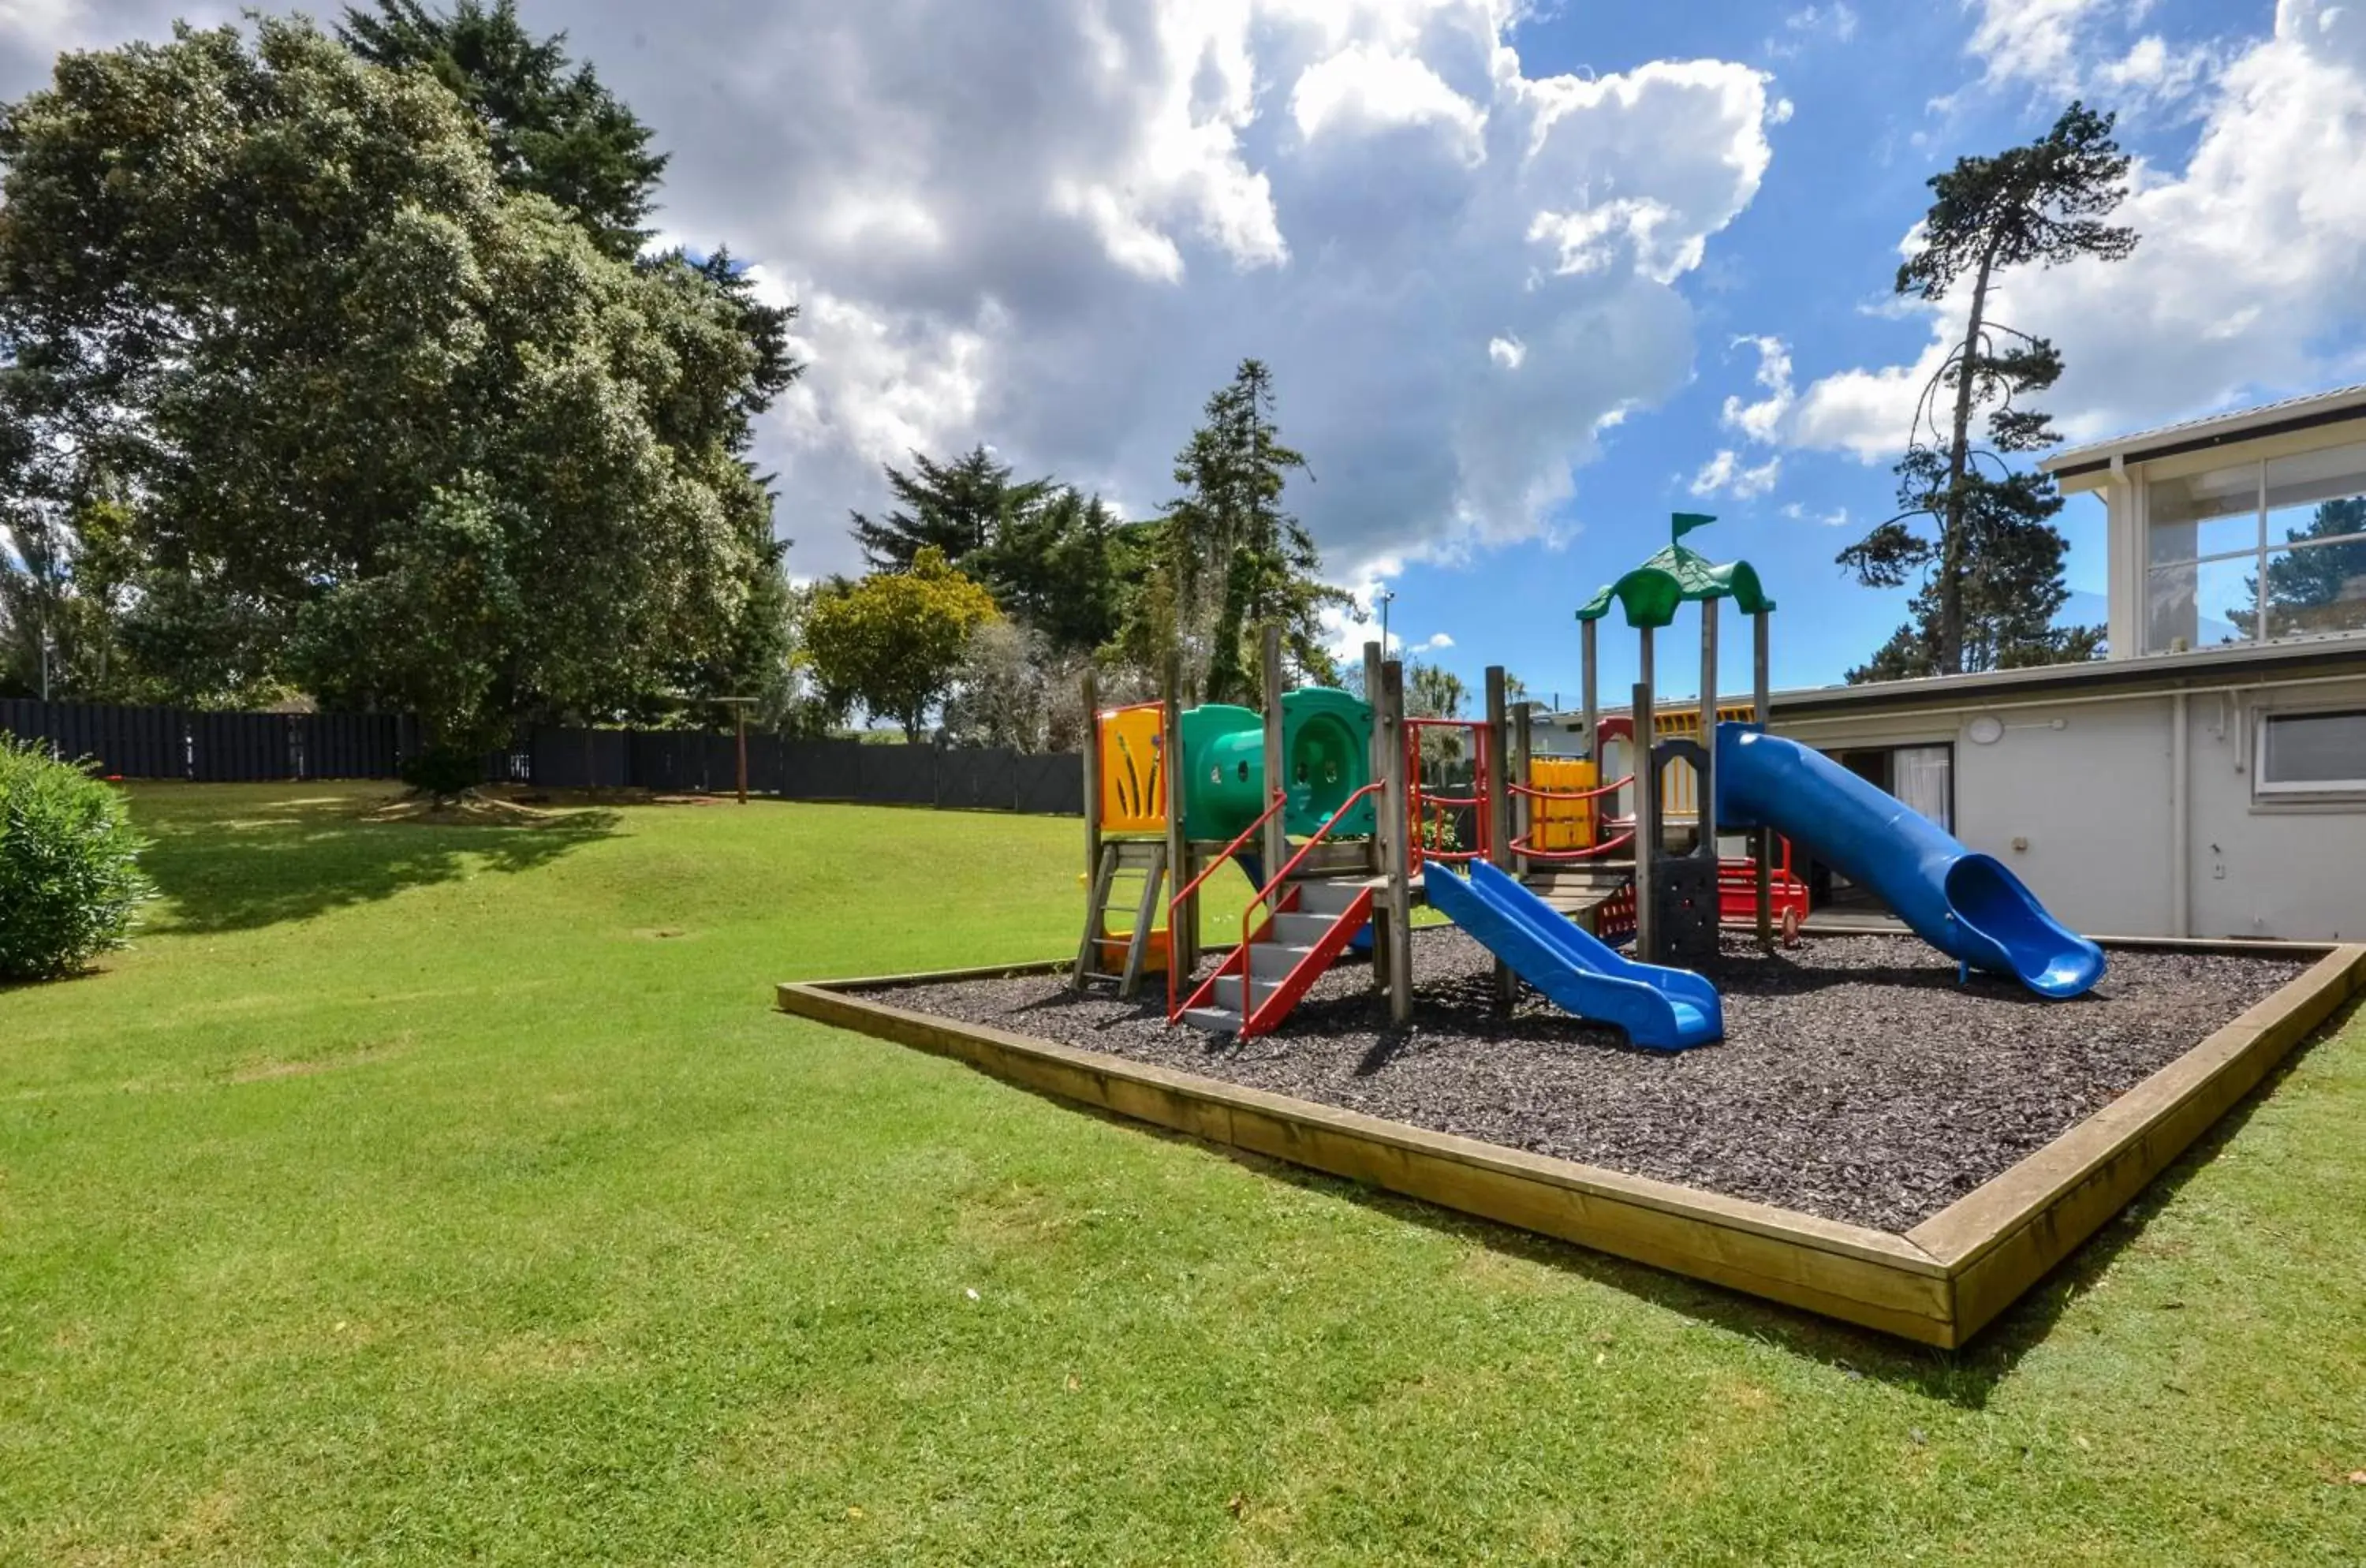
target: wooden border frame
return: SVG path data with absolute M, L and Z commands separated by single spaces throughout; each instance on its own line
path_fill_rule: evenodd
M 1068 959 L 777 987 L 783 1011 L 961 1060 L 1017 1084 L 1223 1145 L 1233 1145 L 1944 1348 L 1962 1346 L 2101 1225 L 2366 983 L 2366 944 L 2156 943 L 2143 945 L 2318 958 L 2307 971 L 2050 1143 L 1903 1235 L 1473 1140 L 899 1007 L 862 994 L 896 986 L 1065 970 Z

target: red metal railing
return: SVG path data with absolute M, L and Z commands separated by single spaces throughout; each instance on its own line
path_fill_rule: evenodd
M 1433 718 L 1407 718 L 1404 722 L 1409 874 L 1418 874 L 1426 859 L 1459 863 L 1482 858 L 1491 837 L 1492 817 L 1488 802 L 1494 762 L 1487 726 L 1482 721 Z M 1470 796 L 1437 795 L 1423 787 L 1421 763 L 1421 736 L 1426 729 L 1461 729 L 1470 734 L 1474 764 L 1472 793 Z M 1424 839 L 1433 831 L 1441 842 L 1451 813 L 1464 809 L 1473 811 L 1473 845 L 1454 851 L 1425 846 Z
M 1377 780 L 1356 791 L 1327 818 L 1265 886 L 1257 889 L 1244 908 L 1241 922 L 1242 941 L 1233 955 L 1205 983 L 1203 989 L 1211 993 L 1218 979 L 1237 962 L 1242 982 L 1242 1018 L 1235 1038 L 1245 1040 L 1271 1029 L 1307 991 L 1368 918 L 1372 896 L 1368 886 L 1356 897 L 1327 936 L 1286 976 L 1273 996 L 1261 1004 L 1255 1003 L 1256 982 L 1251 953 L 1252 943 L 1270 929 L 1281 907 L 1272 899 L 1278 892 L 1286 894 L 1290 875 L 1358 801 L 1384 786 Z M 1251 914 L 1262 902 L 1267 908 L 1263 924 L 1252 928 Z M 1201 999 L 1197 990 L 1188 1007 Z
M 1560 851 L 1533 848 L 1534 828 L 1527 839 L 1513 839 L 1508 845 L 1511 851 L 1532 860 L 1556 863 L 1572 863 L 1602 857 L 1631 842 L 1635 835 L 1631 829 L 1625 834 L 1581 849 Z M 1631 773 L 1617 781 L 1578 791 L 1551 790 L 1518 784 L 1507 785 L 1507 794 L 1539 800 L 1584 800 L 1608 795 L 1635 782 Z
M 1179 1019 L 1184 1010 L 1177 998 L 1179 957 L 1184 945 L 1174 939 L 1180 906 L 1217 870 L 1234 857 L 1286 803 L 1287 795 L 1276 791 L 1266 809 L 1170 899 L 1168 907 L 1169 960 L 1167 966 L 1168 1021 Z M 1250 936 L 1245 928 L 1240 934 L 1240 943 L 1245 946 Z
M 1263 887 L 1256 889 L 1245 907 L 1240 927 L 1245 946 L 1245 934 L 1251 930 L 1250 916 L 1260 903 L 1266 904 L 1268 917 L 1278 911 L 1268 901 L 1272 894 L 1282 886 L 1309 854 L 1359 800 L 1380 790 L 1383 786 L 1377 781 L 1360 788 L 1349 796 L 1317 829 Z

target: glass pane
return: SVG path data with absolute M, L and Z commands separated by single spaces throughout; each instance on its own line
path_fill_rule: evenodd
M 2323 501 L 2359 496 L 2366 491 L 2366 444 L 2357 444 L 2270 460 L 2266 469 L 2267 503 L 2270 510 L 2304 506 Z
M 2147 486 L 2148 559 L 2155 564 L 2185 560 L 2256 546 L 2260 467 L 2255 462 L 2177 479 L 2154 480 Z
M 2273 552 L 2269 558 L 2266 576 L 2268 636 L 2277 637 L 2366 630 L 2366 538 Z
M 2256 620 L 2255 607 L 2257 557 L 2154 569 L 2148 574 L 2146 651 L 2155 653 L 2182 651 L 2251 640 Z
M 2266 721 L 2261 781 L 2270 785 L 2304 784 L 2352 784 L 2366 781 L 2366 712 L 2271 716 Z

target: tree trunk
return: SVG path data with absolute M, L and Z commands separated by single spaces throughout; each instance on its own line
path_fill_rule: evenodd
M 1973 407 L 1974 373 L 1995 253 L 1993 243 L 1982 256 L 1971 299 L 1969 318 L 1958 364 L 1958 380 L 1950 444 L 1948 479 L 1941 540 L 1938 673 L 1948 676 L 1964 672 L 1963 533 L 1966 499 L 1964 482 L 1968 468 L 1969 424 Z

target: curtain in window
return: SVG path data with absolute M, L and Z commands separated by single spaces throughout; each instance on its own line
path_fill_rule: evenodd
M 1894 794 L 1906 805 L 1949 831 L 1953 830 L 1951 799 L 1952 749 L 1945 745 L 1898 748 L 1893 754 Z

